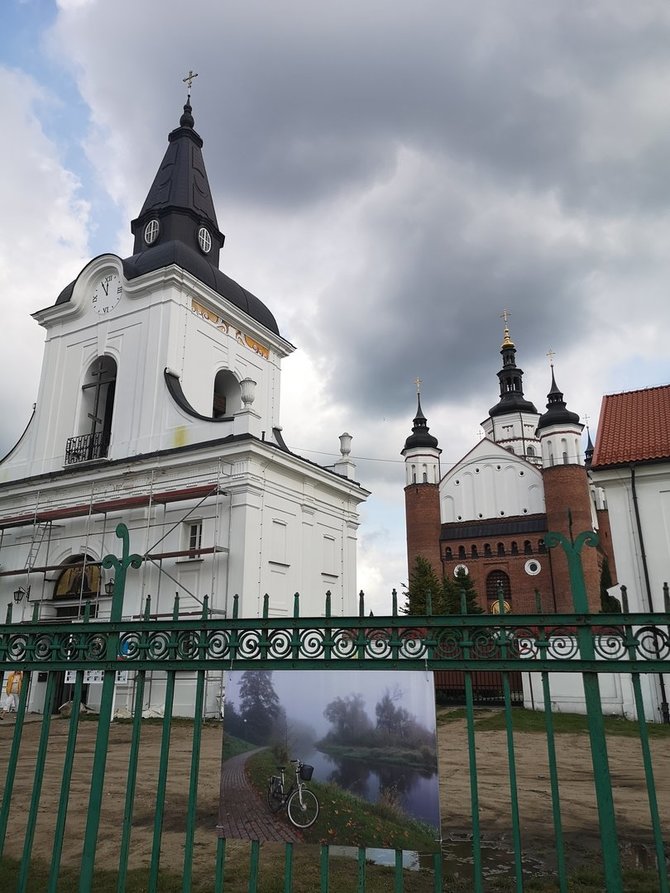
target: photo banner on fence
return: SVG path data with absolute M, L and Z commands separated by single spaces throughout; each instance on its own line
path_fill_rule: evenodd
M 279 670 L 250 670 L 229 672 L 226 679 L 218 833 L 222 837 L 269 841 L 324 843 L 346 846 L 375 847 L 433 852 L 439 849 L 440 828 L 438 767 L 433 674 L 421 671 Z

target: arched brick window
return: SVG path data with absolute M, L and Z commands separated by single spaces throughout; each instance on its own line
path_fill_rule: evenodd
M 504 571 L 498 570 L 494 570 L 487 575 L 486 582 L 486 593 L 489 606 L 498 601 L 500 588 L 502 588 L 502 592 L 504 600 L 511 605 L 511 589 L 509 576 Z

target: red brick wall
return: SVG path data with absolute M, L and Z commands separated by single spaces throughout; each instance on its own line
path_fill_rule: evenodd
M 583 530 L 592 530 L 591 503 L 587 475 L 584 467 L 577 465 L 557 465 L 544 469 L 543 477 L 548 530 L 561 533 L 569 539 L 570 532 L 568 511 L 572 517 L 572 534 L 575 539 Z M 572 611 L 572 601 L 567 561 L 562 548 L 557 547 L 552 550 L 552 563 L 555 592 L 559 611 Z M 600 599 L 599 595 L 600 575 L 597 549 L 585 545 L 581 554 L 588 601 L 592 611 L 600 611 Z
M 456 566 L 463 563 L 467 566 L 482 608 L 486 611 L 490 611 L 490 601 L 487 595 L 486 580 L 491 571 L 503 571 L 510 578 L 511 608 L 513 613 L 536 613 L 535 589 L 540 590 L 542 611 L 550 614 L 555 611 L 551 573 L 551 555 L 546 551 L 542 551 L 544 531 L 530 533 L 502 535 L 491 537 L 471 537 L 466 540 L 441 541 L 445 575 L 452 575 Z M 530 559 L 540 564 L 542 570 L 536 575 L 527 574 L 525 566 Z M 466 558 L 459 557 L 459 546 L 465 547 Z M 497 555 L 499 542 L 503 545 L 504 555 Z M 485 545 L 490 545 L 492 556 L 485 555 Z M 524 544 L 528 540 L 532 551 L 524 552 Z M 452 548 L 452 557 L 448 558 L 445 553 L 446 548 Z M 477 548 L 477 557 L 472 557 L 472 545 Z M 516 555 L 512 551 L 514 543 L 517 550 Z
M 439 489 L 437 484 L 418 483 L 405 486 L 405 500 L 408 562 L 408 573 L 412 572 L 417 555 L 421 555 L 429 561 L 439 578 L 442 579 L 442 570 L 439 545 L 440 525 Z

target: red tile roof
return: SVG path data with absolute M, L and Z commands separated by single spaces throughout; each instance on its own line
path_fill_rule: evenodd
M 596 443 L 592 463 L 592 468 L 604 466 L 665 459 L 670 459 L 670 385 L 604 396 L 602 402 Z

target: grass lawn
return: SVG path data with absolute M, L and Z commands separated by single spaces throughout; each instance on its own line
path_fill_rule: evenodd
M 535 711 L 517 707 L 512 710 L 513 731 L 546 734 L 545 716 L 543 711 Z M 585 715 L 553 712 L 552 716 L 554 732 L 558 734 L 565 733 L 581 733 L 588 734 L 588 722 Z M 492 731 L 505 730 L 505 714 L 503 708 L 475 708 L 475 726 L 478 731 Z M 612 735 L 639 738 L 639 725 L 637 721 L 632 721 L 616 716 L 606 716 L 604 720 L 606 735 Z M 465 708 L 460 707 L 453 709 L 442 709 L 437 713 L 437 726 L 464 720 L 466 716 Z M 647 723 L 646 727 L 650 737 L 670 737 L 670 726 L 657 723 Z

